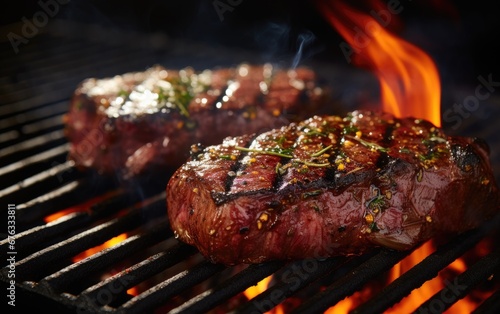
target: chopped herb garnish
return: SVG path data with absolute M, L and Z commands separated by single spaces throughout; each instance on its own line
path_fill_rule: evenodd
M 277 151 L 267 150 L 253 149 L 237 146 L 234 147 L 234 148 L 241 151 L 259 153 L 261 154 L 272 155 L 287 158 L 293 158 L 293 156 L 288 154 Z
M 375 213 L 382 211 L 386 207 L 385 196 L 384 194 L 381 194 L 380 189 L 372 185 L 370 189 L 373 196 L 373 197 L 366 202 L 366 207 Z
M 326 137 L 328 134 L 322 131 L 324 130 L 317 128 L 315 128 L 310 126 L 306 126 L 301 130 L 305 130 L 306 135 L 311 136 L 321 136 Z
M 128 98 L 128 97 L 130 93 L 131 92 L 128 92 L 124 90 L 120 90 L 117 95 L 118 97 L 127 98 Z
M 380 210 L 384 209 L 385 205 L 385 199 L 384 195 L 378 195 L 368 201 L 366 205 L 370 210 Z
M 294 160 L 294 161 L 305 164 L 305 165 L 313 167 L 325 167 L 330 166 L 330 163 L 316 163 L 300 160 Z
M 275 149 L 269 150 L 254 149 L 237 146 L 234 147 L 234 148 L 241 151 L 259 153 L 259 154 L 270 155 L 286 158 L 288 158 L 292 159 L 294 155 L 290 155 L 291 151 L 289 152 L 286 150 L 279 150 Z M 304 160 L 296 159 L 291 160 L 294 162 L 303 164 L 307 166 L 316 167 L 326 167 L 330 165 L 330 163 L 329 162 L 325 163 L 319 163 L 311 162 Z
M 309 197 L 316 196 L 322 194 L 322 191 L 320 190 L 315 190 L 313 191 L 305 192 L 302 194 L 302 198 L 305 199 Z
M 419 154 L 418 156 L 421 161 L 428 161 L 433 160 L 439 158 L 439 157 L 441 154 L 440 152 L 433 150 L 429 151 L 426 155 Z
M 441 143 L 445 143 L 447 142 L 446 139 L 445 139 L 441 137 L 435 136 L 433 136 L 428 139 L 431 141 L 433 141 Z
M 381 152 L 387 152 L 390 150 L 387 148 L 385 148 L 375 143 L 371 142 L 369 142 L 360 138 L 347 135 L 345 137 L 349 138 L 349 139 L 357 141 L 364 146 L 369 148 L 377 150 Z
M 284 167 L 281 163 L 277 163 L 275 169 L 277 174 L 280 175 L 284 175 L 286 173 L 288 168 L 290 164 L 286 164 Z
M 343 134 L 345 135 L 350 134 L 354 134 L 358 131 L 360 130 L 355 126 L 353 125 L 347 125 L 349 126 L 344 127 L 342 131 Z
M 282 144 L 286 141 L 286 137 L 284 136 L 279 137 L 276 141 L 278 144 L 278 145 L 282 146 Z
M 311 154 L 311 157 L 316 157 L 320 156 L 330 149 L 331 147 L 332 149 L 333 145 L 330 145 L 326 147 L 315 153 Z
M 274 147 L 274 148 L 269 149 L 269 151 L 285 155 L 291 155 L 293 153 L 293 149 L 291 148 Z
M 160 106 L 175 107 L 184 117 L 189 117 L 188 107 L 194 96 L 200 92 L 207 90 L 209 86 L 204 84 L 199 80 L 197 75 L 193 74 L 192 76 L 185 76 L 178 78 L 167 79 L 167 82 L 171 84 L 167 87 L 158 86 L 158 102 Z
M 370 224 L 369 227 L 370 231 L 372 232 L 376 232 L 380 230 L 377 225 L 376 222 L 374 222 Z

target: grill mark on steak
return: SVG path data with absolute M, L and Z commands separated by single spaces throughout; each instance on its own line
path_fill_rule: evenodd
M 205 148 L 206 152 L 213 150 L 213 155 L 206 153 L 182 166 L 170 180 L 167 187 L 168 214 L 172 228 L 181 240 L 196 246 L 209 261 L 228 264 L 260 262 L 279 259 L 291 259 L 361 254 L 378 247 L 400 250 L 410 249 L 431 238 L 461 232 L 475 228 L 498 212 L 500 196 L 484 145 L 479 141 L 469 138 L 447 136 L 439 129 L 426 122 L 411 118 L 398 119 L 388 114 L 357 111 L 352 114 L 353 120 L 331 116 L 315 117 L 252 137 L 246 136 L 227 138 L 222 144 Z M 276 139 L 282 136 L 292 141 L 286 145 L 294 145 L 293 156 L 297 162 L 291 162 L 286 174 L 276 175 L 276 166 L 282 158 L 266 154 L 266 150 L 276 148 Z M 239 160 L 246 172 L 234 179 L 229 190 L 225 185 L 226 172 L 234 165 L 234 161 L 216 158 L 229 152 L 239 155 Z M 235 145 L 254 148 L 258 150 L 247 153 L 234 149 Z M 323 154 L 323 147 L 327 147 L 328 159 Z M 248 180 L 247 188 L 241 184 L 242 180 Z
M 386 123 L 381 142 L 380 141 L 381 146 L 386 147 L 391 147 L 392 141 L 393 132 L 395 127 L 395 123 Z M 386 167 L 389 163 L 391 159 L 388 154 L 384 151 L 379 151 L 380 154 L 375 164 L 378 168 L 382 169 Z
M 232 166 L 231 165 L 230 170 L 227 175 L 224 186 L 225 186 L 224 195 L 218 195 L 222 202 L 224 202 L 232 187 L 235 179 L 238 173 L 246 171 L 245 170 L 245 166 L 242 162 L 243 159 L 247 156 L 248 156 L 248 152 L 240 152 L 239 155 Z M 244 147 L 246 148 L 250 147 L 257 136 L 255 133 Z
M 230 135 L 232 136 L 266 131 L 305 118 L 320 108 L 328 96 L 326 87 L 318 85 L 313 70 L 305 68 L 298 68 L 288 72 L 282 68 L 265 65 L 249 65 L 243 64 L 238 67 L 199 71 L 189 68 L 174 70 L 156 66 L 142 72 L 134 72 L 103 79 L 89 78 L 80 83 L 72 96 L 69 112 L 65 116 L 65 133 L 70 144 L 68 158 L 74 161 L 76 166 L 82 170 L 92 168 L 102 174 L 117 175 L 125 179 L 140 175 L 152 169 L 171 172 L 187 160 L 190 146 L 194 144 L 213 145 Z M 307 94 L 308 101 L 304 102 L 301 92 Z

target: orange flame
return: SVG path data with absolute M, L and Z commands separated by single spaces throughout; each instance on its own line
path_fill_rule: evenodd
M 414 291 L 400 302 L 388 310 L 387 313 L 412 313 L 417 307 L 443 288 L 442 278 L 436 277 L 426 282 L 419 288 Z M 432 253 L 435 249 L 434 245 L 432 241 L 428 241 L 414 251 L 408 256 L 392 268 L 389 273 L 389 283 L 393 281 L 420 262 Z
M 384 6 L 380 1 L 372 1 L 373 9 L 384 10 L 385 20 L 373 10 L 368 14 L 357 11 L 339 1 L 325 1 L 317 0 L 316 4 L 325 17 L 347 42 L 341 48 L 348 62 L 352 59 L 355 64 L 369 69 L 376 75 L 380 83 L 381 101 L 382 109 L 393 114 L 398 117 L 414 117 L 428 120 L 437 126 L 441 126 L 440 100 L 441 96 L 441 87 L 439 75 L 436 66 L 431 58 L 419 48 L 389 32 L 389 22 L 397 20 L 396 11 Z M 444 287 L 444 278 L 441 274 L 435 278 L 429 280 L 392 308 L 386 313 L 409 313 L 413 311 L 421 304 Z M 396 279 L 407 270 L 414 266 L 434 251 L 434 244 L 429 241 L 416 250 L 406 258 L 392 268 L 389 274 L 388 283 Z M 361 295 L 371 292 L 368 286 L 360 291 L 338 303 L 326 312 L 331 313 L 346 313 L 361 303 Z M 468 313 L 474 309 L 474 302 L 465 297 L 449 309 L 449 313 Z M 461 272 L 467 268 L 464 259 L 458 259 L 445 269 Z
M 122 233 L 117 236 L 112 238 L 105 242 L 100 245 L 94 247 L 84 251 L 77 255 L 73 257 L 72 261 L 75 263 L 97 253 L 103 250 L 114 246 L 126 240 L 128 237 L 127 233 Z M 127 294 L 134 296 L 136 296 L 140 293 L 137 287 L 133 287 L 127 290 Z M 113 273 L 108 273 L 109 276 L 113 275 Z
M 257 284 L 246 289 L 243 293 L 246 297 L 249 300 L 254 299 L 253 298 L 267 290 L 269 287 L 273 277 L 273 275 L 271 275 L 267 277 L 258 282 Z M 279 305 L 274 308 L 266 313 L 267 314 L 283 314 L 285 313 L 284 308 L 280 305 Z
M 117 189 L 116 191 L 111 191 L 99 196 L 95 197 L 84 202 L 79 204 L 54 213 L 49 215 L 44 218 L 45 223 L 49 223 L 69 214 L 77 212 L 90 212 L 90 207 L 95 204 L 99 202 L 109 198 L 119 193 Z
M 272 275 L 265 278 L 260 281 L 255 285 L 248 288 L 243 292 L 246 297 L 250 300 L 266 290 L 268 287 L 272 279 Z
M 383 110 L 391 113 L 398 117 L 413 117 L 429 120 L 437 126 L 441 125 L 440 109 L 441 87 L 438 71 L 433 61 L 425 52 L 391 33 L 372 16 L 353 10 L 348 6 L 338 1 L 316 1 L 317 5 L 330 23 L 334 26 L 350 45 L 351 49 L 345 57 L 350 59 L 350 54 L 355 53 L 353 60 L 357 65 L 362 65 L 372 70 L 379 80 L 381 91 L 381 101 Z
M 84 251 L 77 255 L 73 257 L 72 261 L 75 263 L 86 258 L 99 252 L 107 248 L 109 248 L 120 243 L 121 242 L 127 239 L 127 237 L 128 237 L 126 233 L 123 233 L 101 244 L 89 249 Z

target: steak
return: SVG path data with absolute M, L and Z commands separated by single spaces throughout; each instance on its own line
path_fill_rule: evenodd
M 179 239 L 196 247 L 208 260 L 230 265 L 240 263 L 259 263 L 265 261 L 324 257 L 362 254 L 380 247 L 398 250 L 406 250 L 434 237 L 451 236 L 476 227 L 498 213 L 499 193 L 489 161 L 489 149 L 485 142 L 477 138 L 451 137 L 426 120 L 411 118 L 396 118 L 388 113 L 359 110 L 348 113 L 345 117 L 316 115 L 302 121 L 261 133 L 225 138 L 222 144 L 205 147 L 193 146 L 190 160 L 180 167 L 171 178 L 166 189 L 168 215 L 171 227 Z
M 224 137 L 268 130 L 303 119 L 319 108 L 326 98 L 326 93 L 312 69 L 301 67 L 291 70 L 274 67 L 270 64 L 258 65 L 241 64 L 237 67 L 198 71 L 188 68 L 170 70 L 158 65 L 141 72 L 132 72 L 105 79 L 89 78 L 80 83 L 72 97 L 69 111 L 65 118 L 65 132 L 70 144 L 69 158 L 80 168 L 92 168 L 103 174 L 115 173 L 126 178 L 167 168 L 176 169 L 189 157 L 189 148 L 192 143 L 218 144 Z

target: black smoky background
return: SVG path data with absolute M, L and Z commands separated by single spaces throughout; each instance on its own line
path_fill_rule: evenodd
M 240 62 L 272 62 L 289 67 L 305 64 L 319 65 L 316 69 L 331 85 L 341 106 L 346 110 L 356 109 L 367 101 L 378 98 L 378 83 L 372 74 L 348 62 L 339 46 L 345 40 L 322 16 L 313 1 L 285 0 L 189 0 L 181 1 L 159 0 L 22 0 L 0 13 L 2 26 L 19 23 L 24 16 L 29 20 L 41 9 L 41 3 L 57 5 L 57 14 L 49 19 L 49 26 L 54 23 L 56 31 L 73 38 L 81 36 L 107 43 L 136 46 L 157 50 L 158 58 L 167 66 L 176 63 L 183 66 L 205 67 L 235 65 Z M 496 172 L 500 173 L 500 150 L 496 136 L 499 127 L 497 117 L 500 110 L 500 64 L 497 60 L 500 53 L 500 12 L 492 2 L 483 1 L 387 0 L 373 10 L 377 12 L 393 5 L 401 9 L 400 13 L 392 15 L 388 27 L 398 35 L 427 52 L 437 64 L 442 84 L 442 105 L 443 127 L 449 134 L 483 137 L 489 142 Z M 348 1 L 349 5 L 367 12 L 371 11 L 370 1 Z M 184 50 L 207 50 L 208 57 L 202 54 L 182 57 Z M 64 21 L 81 26 L 74 29 L 61 26 L 55 22 Z M 105 73 L 95 68 L 95 77 L 122 73 Z M 168 54 L 178 48 L 177 59 L 172 62 Z M 145 60 L 143 70 L 154 61 Z M 480 99 L 476 96 L 478 87 L 482 93 Z

